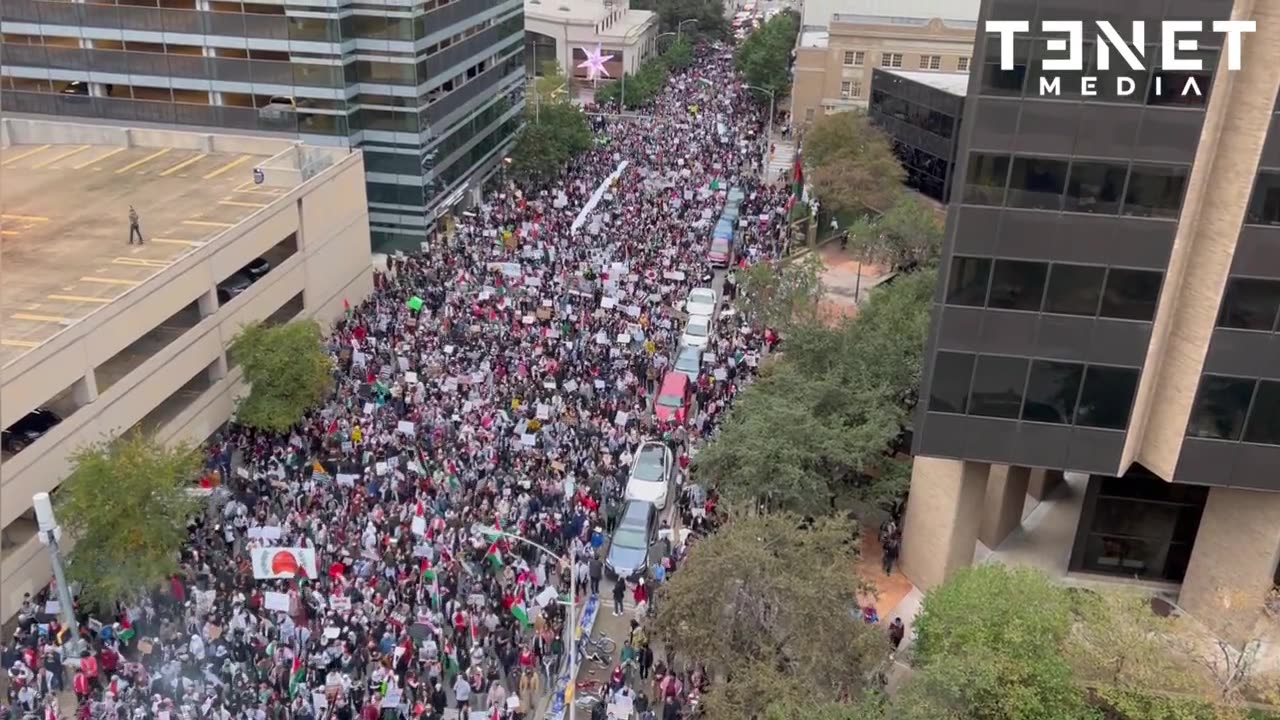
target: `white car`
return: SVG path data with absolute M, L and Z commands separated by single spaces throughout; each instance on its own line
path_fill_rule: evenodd
M 701 350 L 709 346 L 712 333 L 713 322 L 710 316 L 702 315 L 691 315 L 688 320 L 681 341 L 683 345 Z
M 717 307 L 717 296 L 715 291 L 711 288 L 700 287 L 691 290 L 685 304 L 685 311 L 690 315 L 700 315 L 713 316 Z
M 647 441 L 640 445 L 632 462 L 625 490 L 625 500 L 639 500 L 652 503 L 660 511 L 666 507 L 675 469 L 672 451 L 662 442 Z

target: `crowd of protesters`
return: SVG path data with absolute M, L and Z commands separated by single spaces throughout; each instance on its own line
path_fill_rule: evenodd
M 656 423 L 649 405 L 681 339 L 683 298 L 711 277 L 705 258 L 710 232 L 730 187 L 744 190 L 742 233 L 736 263 L 769 261 L 781 252 L 784 191 L 758 182 L 767 145 L 760 110 L 736 80 L 728 47 L 703 46 L 693 67 L 672 77 L 651 107 L 636 117 L 593 116 L 597 145 L 548 185 L 529 188 L 505 179 L 448 234 L 428 240 L 420 252 L 392 256 L 369 298 L 353 303 L 328 340 L 336 385 L 332 398 L 283 435 L 233 427 L 209 445 L 210 505 L 193 523 L 179 573 L 164 592 L 142 595 L 126 607 L 79 608 L 84 649 L 78 662 L 62 662 L 70 637 L 44 605 L 48 591 L 25 601 L 13 639 L 2 647 L 11 717 L 68 717 L 71 693 L 80 717 L 148 720 L 292 720 L 467 717 L 528 718 L 554 682 L 562 655 L 570 575 L 546 552 L 494 532 L 523 537 L 578 565 L 598 562 L 599 533 L 620 501 L 632 452 L 643 439 L 665 439 L 686 468 L 689 454 L 707 439 L 760 356 L 766 329 L 742 327 L 731 312 L 721 313 L 695 389 L 695 407 L 681 426 Z M 266 546 L 309 549 L 317 559 L 317 576 L 258 580 L 250 553 Z M 579 585 L 578 603 L 593 589 Z

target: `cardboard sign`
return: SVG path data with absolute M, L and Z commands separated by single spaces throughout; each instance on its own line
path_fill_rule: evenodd
M 289 612 L 290 606 L 290 600 L 288 594 L 279 592 L 267 591 L 264 595 L 264 608 L 268 610 L 284 612 Z
M 312 548 L 256 548 L 251 551 L 251 561 L 256 579 L 290 579 L 303 575 L 309 578 L 318 578 L 315 553 Z
M 410 436 L 415 436 L 416 432 L 414 422 L 402 420 L 397 423 L 397 432 Z

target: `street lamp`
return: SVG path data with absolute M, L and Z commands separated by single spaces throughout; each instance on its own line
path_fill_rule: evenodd
M 64 662 L 73 658 L 78 663 L 80 647 L 79 626 L 76 618 L 69 585 L 66 580 L 59 549 L 62 530 L 57 524 L 49 494 L 45 492 L 34 494 L 32 499 L 38 527 L 38 536 L 41 543 L 47 547 L 59 595 L 59 608 L 70 639 L 65 643 Z
M 542 545 L 525 537 L 476 524 L 472 526 L 472 532 L 488 539 L 501 538 L 521 542 L 534 547 L 558 562 L 570 574 L 570 595 L 566 619 L 567 649 L 569 653 L 569 684 L 576 682 L 578 647 L 576 635 L 576 570 L 572 562 L 564 558 Z M 568 720 L 576 720 L 576 703 L 569 701 L 568 683 L 562 696 L 567 706 Z
M 682 35 L 682 29 L 685 24 L 690 23 L 698 23 L 698 19 L 694 18 L 690 18 L 679 22 L 677 26 L 677 39 L 679 40 Z
M 765 156 L 762 162 L 762 169 L 767 177 L 768 159 L 769 149 L 772 143 L 772 130 L 775 111 L 775 92 L 763 87 L 748 84 L 743 86 L 748 89 L 752 89 L 767 94 L 770 99 L 770 106 L 766 131 Z

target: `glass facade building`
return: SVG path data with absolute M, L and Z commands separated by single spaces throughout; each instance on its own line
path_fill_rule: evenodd
M 906 183 L 921 193 L 943 204 L 947 202 L 955 162 L 967 75 L 954 73 L 938 74 L 873 69 L 871 95 L 867 113 L 870 120 L 887 133 L 906 172 Z
M 364 150 L 374 249 L 415 248 L 476 169 L 489 165 L 517 129 L 523 104 L 524 13 L 522 0 L 407 0 L 366 3 L 343 0 L 263 3 L 186 0 L 69 2 L 61 0 L 6 0 L 0 7 L 3 41 L 0 45 L 0 106 L 5 112 L 108 119 L 125 123 L 166 123 L 219 129 L 294 133 L 307 143 L 350 146 Z

